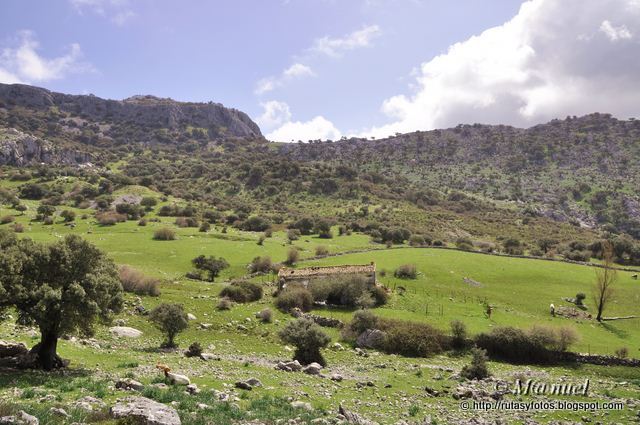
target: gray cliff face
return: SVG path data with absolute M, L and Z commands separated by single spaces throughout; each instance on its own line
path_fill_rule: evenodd
M 86 116 L 94 121 L 115 122 L 120 121 L 131 122 L 136 124 L 174 128 L 187 125 L 205 128 L 220 128 L 222 135 L 229 137 L 261 137 L 260 128 L 244 113 L 238 110 L 225 107 L 221 104 L 212 102 L 206 103 L 179 102 L 169 99 L 163 99 L 151 96 L 135 96 L 121 101 L 104 99 L 91 95 L 72 95 L 57 93 L 41 88 L 18 84 L 0 84 L 0 101 L 8 108 L 16 106 L 38 109 L 44 109 L 54 106 L 65 112 Z
M 19 131 L 14 129 L 0 129 L 0 165 L 24 166 L 28 165 L 45 164 L 57 164 L 74 165 L 89 164 L 92 157 L 88 154 L 68 149 L 58 148 L 50 142 Z

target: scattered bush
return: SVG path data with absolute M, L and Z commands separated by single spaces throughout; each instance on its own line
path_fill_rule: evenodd
M 325 334 L 320 327 L 310 320 L 305 318 L 301 318 L 290 322 L 278 333 L 283 342 L 290 344 L 296 347 L 294 355 L 294 359 L 299 361 L 302 365 L 316 362 L 324 366 L 326 362 L 321 353 L 320 350 L 328 345 L 330 341 L 330 337 Z
M 263 290 L 261 286 L 255 283 L 244 281 L 238 281 L 230 284 L 223 289 L 220 294 L 221 297 L 226 298 L 239 303 L 244 303 L 256 301 L 261 299 L 263 295 Z
M 426 241 L 424 237 L 420 235 L 412 235 L 409 239 L 409 245 L 414 247 L 423 246 L 427 245 Z
M 394 272 L 394 276 L 401 279 L 417 279 L 417 270 L 415 264 L 404 264 L 397 268 Z
M 17 233 L 23 233 L 25 229 L 24 225 L 20 223 L 14 223 L 12 227 L 14 232 Z
M 73 222 L 74 221 L 76 217 L 76 213 L 70 210 L 64 210 L 60 213 L 60 217 L 62 217 L 63 218 L 65 223 Z
M 575 299 L 575 304 L 579 306 L 583 306 L 584 305 L 584 301 L 586 298 L 586 294 L 582 293 L 577 293 Z
M 289 229 L 287 232 L 287 238 L 289 241 L 289 243 L 292 243 L 294 241 L 299 239 L 301 235 L 300 231 L 297 229 Z
M 470 365 L 464 366 L 460 373 L 461 376 L 469 380 L 475 379 L 480 380 L 484 379 L 490 376 L 486 363 L 488 359 L 485 350 L 475 347 L 471 351 L 472 355 L 472 359 Z
M 109 226 L 117 224 L 115 223 L 126 222 L 126 216 L 124 215 L 113 212 L 102 212 L 97 214 L 96 213 L 96 218 L 99 224 L 103 226 Z
M 511 327 L 500 327 L 492 329 L 489 333 L 482 333 L 476 336 L 476 345 L 487 350 L 490 356 L 515 363 L 549 363 L 555 359 L 555 352 L 564 351 L 577 340 L 577 333 L 571 328 L 564 327 L 557 330 L 538 325 L 527 331 Z
M 51 217 L 46 217 L 45 219 L 44 217 L 43 224 L 46 225 L 53 225 L 54 223 L 54 219 Z
M 289 312 L 295 308 L 298 308 L 303 311 L 306 312 L 310 311 L 313 305 L 313 297 L 310 291 L 304 287 L 296 286 L 292 286 L 286 288 L 279 293 L 276 300 L 276 304 L 277 308 L 284 312 Z
M 175 221 L 175 225 L 182 228 L 192 227 L 193 228 L 200 226 L 198 222 L 195 218 L 191 217 L 177 217 Z
M 327 247 L 322 245 L 318 245 L 315 249 L 315 255 L 319 257 L 322 256 L 327 256 L 329 253 L 329 251 Z
M 351 321 L 348 325 L 344 327 L 341 334 L 343 339 L 347 341 L 353 341 L 363 332 L 369 329 L 378 329 L 378 317 L 369 310 L 360 310 L 355 312 Z
M 221 298 L 218 303 L 216 307 L 217 310 L 222 311 L 226 311 L 231 309 L 233 305 L 233 302 L 228 298 Z
M 262 323 L 271 323 L 273 320 L 273 313 L 270 308 L 266 308 L 264 309 L 258 313 L 258 317 Z
M 146 276 L 141 272 L 129 266 L 121 266 L 119 269 L 119 276 L 123 289 L 127 292 L 134 293 L 139 295 L 160 296 L 160 280 Z
M 168 241 L 175 240 L 176 238 L 176 232 L 172 229 L 165 227 L 158 229 L 154 231 L 153 238 L 155 240 L 164 241 Z
M 15 221 L 15 217 L 11 215 L 6 215 L 0 218 L 0 224 L 7 224 L 11 223 Z
M 616 349 L 614 353 L 616 357 L 621 359 L 625 359 L 628 357 L 628 353 L 629 351 L 627 347 L 621 347 L 617 349 Z
M 522 255 L 524 250 L 522 243 L 518 239 L 514 238 L 507 238 L 503 243 L 504 250 L 507 254 L 514 255 Z
M 249 231 L 253 231 L 260 232 L 265 231 L 271 227 L 271 223 L 266 219 L 262 217 L 258 216 L 252 216 L 243 222 L 241 226 L 240 226 L 242 230 Z
M 161 331 L 165 334 L 166 339 L 161 346 L 164 348 L 173 348 L 177 347 L 175 340 L 177 334 L 188 328 L 188 319 L 183 307 L 181 304 L 171 304 L 163 303 L 152 310 L 149 315 L 149 320 Z
M 385 334 L 381 347 L 376 347 L 389 354 L 397 354 L 408 357 L 426 357 L 440 353 L 449 347 L 448 339 L 441 331 L 425 323 L 421 323 L 381 318 L 378 322 L 378 328 L 384 332 Z
M 451 341 L 452 347 L 456 349 L 460 349 L 465 348 L 467 339 L 467 332 L 466 325 L 462 321 L 458 320 L 454 320 L 450 323 L 452 339 Z
M 185 356 L 188 357 L 200 357 L 203 351 L 202 347 L 200 343 L 196 341 L 191 344 L 185 352 Z
M 456 247 L 459 249 L 467 251 L 474 251 L 473 242 L 470 238 L 466 237 L 461 237 L 456 240 Z
M 284 263 L 290 266 L 291 266 L 295 265 L 298 261 L 300 256 L 299 251 L 294 247 L 293 247 L 287 252 L 287 257 Z
M 263 257 L 255 257 L 249 265 L 248 269 L 250 273 L 267 273 L 271 271 L 273 266 L 271 258 L 267 256 Z
M 203 221 L 199 228 L 199 232 L 208 232 L 211 228 L 211 226 L 209 222 L 205 221 Z
M 314 301 L 319 302 L 326 302 L 330 304 L 354 307 L 367 308 L 387 304 L 388 296 L 384 289 L 370 284 L 363 278 L 355 276 L 350 278 L 317 280 L 309 285 Z
M 217 258 L 213 256 L 208 257 L 201 255 L 192 260 L 192 263 L 196 269 L 201 270 L 208 274 L 209 281 L 213 282 L 216 277 L 218 277 L 221 271 L 229 267 L 229 263 L 225 259 L 221 257 Z

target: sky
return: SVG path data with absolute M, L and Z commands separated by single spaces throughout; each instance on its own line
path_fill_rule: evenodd
M 257 122 L 268 139 L 282 142 L 349 137 L 383 137 L 397 133 L 451 127 L 461 123 L 505 124 L 526 127 L 569 115 L 606 112 L 623 119 L 640 116 L 640 0 L 156 0 L 0 0 L 0 82 L 30 84 L 61 92 L 122 99 L 143 93 L 182 101 L 217 102 L 244 111 Z

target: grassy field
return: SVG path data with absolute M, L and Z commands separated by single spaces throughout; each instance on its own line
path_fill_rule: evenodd
M 133 311 L 135 296 L 127 294 L 127 308 L 117 317 L 145 334 L 138 340 L 115 339 L 105 326 L 98 326 L 95 339 L 99 347 L 73 339 L 60 341 L 59 350 L 62 356 L 72 360 L 72 370 L 64 374 L 44 375 L 38 372 L 0 373 L 0 400 L 24 406 L 52 423 L 63 423 L 49 416 L 44 406 L 66 405 L 84 395 L 95 395 L 110 403 L 123 394 L 109 389 L 115 379 L 129 376 L 148 384 L 163 380 L 154 365 L 160 361 L 189 376 L 204 392 L 197 398 L 189 398 L 179 391 L 170 394 L 178 400 L 183 423 L 200 424 L 217 417 L 216 423 L 303 416 L 307 420 L 335 412 L 340 403 L 380 423 L 394 423 L 400 419 L 417 421 L 429 414 L 446 424 L 449 413 L 458 411 L 458 402 L 449 395 L 433 398 L 424 391 L 425 385 L 440 391 L 453 391 L 459 383 L 450 376 L 468 362 L 470 357 L 442 355 L 427 359 L 412 359 L 374 353 L 368 358 L 358 356 L 353 350 L 326 350 L 329 371 L 345 376 L 341 383 L 307 375 L 274 371 L 274 362 L 292 357 L 291 351 L 280 343 L 276 333 L 290 317 L 276 311 L 271 294 L 274 287 L 272 275 L 253 278 L 265 286 L 265 296 L 258 302 L 235 306 L 231 311 L 216 311 L 219 292 L 229 280 L 247 274 L 246 266 L 254 257 L 268 255 L 275 261 L 283 261 L 290 247 L 282 230 L 258 245 L 259 234 L 218 227 L 204 234 L 193 228 L 177 229 L 177 241 L 152 241 L 153 230 L 163 226 L 176 227 L 168 216 L 141 228 L 133 221 L 106 227 L 97 225 L 89 210 L 74 210 L 78 215 L 74 229 L 60 222 L 48 226 L 32 221 L 36 204 L 26 201 L 29 211 L 15 219 L 27 227 L 22 235 L 40 241 L 53 241 L 69 233 L 78 233 L 107 252 L 119 264 L 126 264 L 163 279 L 160 298 L 141 297 L 147 310 L 162 302 L 178 302 L 198 318 L 177 339 L 183 349 L 196 340 L 220 360 L 208 362 L 184 357 L 181 352 L 159 351 L 162 334 Z M 452 250 L 400 247 L 389 249 L 371 243 L 366 235 L 356 234 L 325 240 L 306 235 L 293 244 L 302 251 L 301 265 L 365 264 L 374 261 L 379 271 L 388 271 L 379 281 L 394 291 L 388 304 L 374 311 L 381 316 L 427 322 L 446 331 L 452 319 L 464 321 L 472 335 L 504 324 L 526 328 L 534 324 L 574 326 L 580 336 L 575 351 L 608 354 L 626 345 L 632 357 L 640 357 L 640 328 L 638 320 L 614 321 L 602 324 L 589 320 L 577 321 L 549 316 L 549 304 L 564 305 L 561 297 L 572 297 L 580 291 L 589 295 L 595 278 L 594 268 L 559 262 L 501 257 Z M 631 368 L 586 366 L 522 367 L 490 361 L 490 368 L 496 378 L 509 381 L 522 372 L 551 381 L 592 379 L 593 400 L 638 399 L 640 395 L 640 371 Z M 198 413 L 194 401 L 212 404 L 209 389 L 232 392 L 233 382 L 253 377 L 260 379 L 264 386 L 249 393 L 237 392 L 239 410 Z M 640 282 L 631 279 L 631 273 L 619 272 L 614 301 L 605 316 L 637 315 L 640 298 Z M 191 268 L 191 259 L 201 254 L 223 256 L 231 265 L 215 283 L 196 282 L 183 277 Z M 31 347 L 39 338 L 33 330 L 22 328 L 7 320 L 0 324 L 0 339 L 22 341 Z M 533 419 L 545 422 L 560 418 L 579 422 L 586 412 L 531 412 L 510 418 L 514 424 Z M 393 278 L 393 269 L 405 263 L 415 263 L 420 275 L 413 281 Z M 626 422 L 637 415 L 630 407 L 620 412 L 609 412 L 602 422 Z M 304 414 L 281 402 L 287 398 L 310 402 L 316 410 Z M 274 323 L 262 324 L 255 319 L 255 313 L 268 306 L 274 310 Z M 354 312 L 350 310 L 320 309 L 316 313 L 348 320 Z M 312 260 L 317 245 L 325 245 L 334 256 Z M 485 317 L 483 305 L 486 301 L 495 308 L 490 320 Z M 337 331 L 329 329 L 332 343 L 340 339 Z M 16 213 L 12 210 L 0 209 L 0 216 Z M 148 393 L 155 398 L 165 400 L 167 395 Z M 375 385 L 360 387 L 356 383 L 370 381 Z M 212 324 L 208 330 L 200 329 L 200 323 Z M 479 285 L 465 283 L 464 278 L 474 279 Z M 262 409 L 273 416 L 251 413 Z M 461 417 L 473 417 L 473 413 L 460 412 Z M 83 420 L 82 414 L 74 413 L 76 420 Z M 399 285 L 407 289 L 401 296 Z M 47 395 L 52 395 L 43 403 L 39 401 Z M 598 417 L 602 412 L 586 413 Z

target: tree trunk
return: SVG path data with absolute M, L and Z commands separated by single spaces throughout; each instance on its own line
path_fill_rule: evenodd
M 49 371 L 55 368 L 61 367 L 62 365 L 61 359 L 57 355 L 57 348 L 58 336 L 56 332 L 48 331 L 41 331 L 41 339 L 40 343 L 33 347 L 32 351 L 36 352 L 38 356 L 38 363 L 42 369 Z

